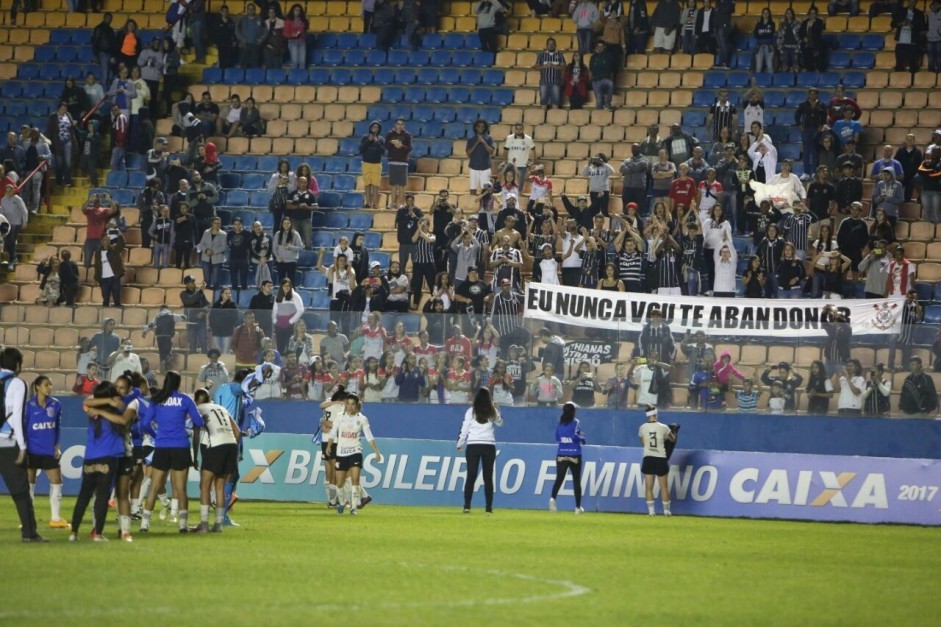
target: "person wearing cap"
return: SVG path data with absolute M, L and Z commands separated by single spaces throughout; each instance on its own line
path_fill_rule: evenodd
M 183 279 L 184 289 L 180 294 L 180 299 L 184 308 L 184 312 L 187 322 L 187 330 L 190 352 L 206 352 L 208 340 L 207 333 L 207 320 L 210 303 L 201 289 L 197 289 L 195 276 L 187 274 Z
M 650 160 L 643 154 L 640 143 L 634 143 L 631 147 L 632 156 L 622 162 L 619 168 L 620 173 L 623 178 L 622 189 L 622 198 L 624 208 L 633 203 L 636 209 L 642 206 L 646 209 L 647 205 L 646 199 L 647 191 L 647 177 L 650 166 Z
M 645 497 L 649 516 L 655 516 L 655 503 L 653 490 L 655 481 L 659 483 L 664 515 L 668 517 L 672 515 L 669 487 L 667 477 L 669 470 L 666 446 L 668 441 L 673 442 L 677 439 L 670 427 L 658 421 L 658 411 L 655 405 L 647 404 L 644 409 L 647 421 L 638 429 L 638 435 L 640 442 L 644 449 L 641 471 L 644 476 L 645 484 Z
M 118 349 L 109 355 L 107 365 L 111 372 L 114 378 L 129 371 L 141 374 L 142 368 L 139 356 L 133 352 L 134 349 L 130 339 L 126 339 Z
M 469 316 L 478 316 L 484 314 L 486 303 L 492 293 L 491 287 L 482 281 L 477 266 L 468 266 L 466 280 L 456 286 L 454 297 L 455 308 L 456 312 Z M 463 322 L 467 323 L 466 317 Z
M 28 225 L 29 213 L 23 199 L 18 196 L 15 187 L 9 183 L 4 190 L 4 195 L 0 201 L 0 213 L 7 221 L 9 225 L 9 231 L 4 238 L 4 246 L 7 254 L 6 269 L 13 270 L 18 260 L 16 250 L 19 233 Z
M 125 239 L 119 230 L 109 230 L 103 239 L 103 248 L 95 251 L 94 256 L 94 278 L 100 285 L 104 307 L 113 306 L 122 308 L 121 297 L 121 278 L 125 273 L 123 254 L 125 246 Z
M 802 151 L 803 159 L 803 170 L 806 174 L 815 171 L 818 163 L 817 156 L 817 136 L 822 130 L 828 119 L 826 107 L 819 99 L 819 91 L 815 88 L 809 88 L 807 99 L 798 106 L 795 115 L 795 121 L 801 130 Z

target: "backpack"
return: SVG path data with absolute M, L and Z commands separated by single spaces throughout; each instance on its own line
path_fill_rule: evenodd
M 0 414 L 0 431 L 4 430 L 9 416 L 6 411 L 5 399 L 8 383 L 13 380 L 14 376 L 12 373 L 0 375 L 0 409 L 2 409 L 2 414 Z M 12 438 L 12 428 L 10 431 Z
M 158 337 L 173 337 L 175 334 L 175 317 L 171 314 L 160 314 L 155 320 L 155 335 Z

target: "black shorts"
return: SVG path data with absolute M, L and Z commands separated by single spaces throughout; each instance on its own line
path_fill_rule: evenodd
M 666 458 L 645 456 L 642 462 L 642 466 L 641 470 L 642 474 L 647 475 L 666 476 L 669 472 L 669 465 Z
M 139 465 L 142 464 L 145 455 L 143 446 L 133 446 L 132 453 L 133 459 L 135 460 L 135 464 Z
M 60 468 L 60 464 L 58 459 L 50 455 L 46 455 L 27 453 L 27 467 L 31 469 L 48 470 Z
M 154 446 L 145 445 L 141 447 L 142 455 L 142 462 L 150 466 L 150 463 L 144 461 L 151 456 L 155 449 Z
M 132 476 L 134 468 L 137 463 L 133 457 L 124 456 L 118 458 L 116 472 L 116 476 L 120 477 L 123 476 Z
M 347 471 L 353 468 L 362 468 L 363 464 L 363 456 L 361 452 L 353 455 L 336 457 L 336 469 L 340 471 Z
M 335 459 L 335 455 L 332 453 L 328 453 L 328 444 L 324 442 L 321 443 L 322 458 L 326 461 L 330 461 Z
M 224 444 L 212 447 L 201 446 L 201 451 L 202 459 L 201 470 L 210 472 L 216 476 L 227 476 L 237 472 L 238 462 L 238 444 Z
M 176 448 L 155 448 L 152 464 L 152 468 L 164 472 L 172 470 L 179 471 L 186 470 L 192 466 L 192 456 L 189 447 L 178 447 Z

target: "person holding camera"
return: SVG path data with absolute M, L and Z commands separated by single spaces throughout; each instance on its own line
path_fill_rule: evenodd
M 784 409 L 792 411 L 796 409 L 796 392 L 803 382 L 803 377 L 792 369 L 790 363 L 783 361 L 775 366 L 769 366 L 762 373 L 760 379 L 762 383 L 770 388 L 775 383 L 780 384 L 785 401 L 784 405 Z
M 102 294 L 102 302 L 104 307 L 111 305 L 117 307 L 122 307 L 121 298 L 121 278 L 125 273 L 123 253 L 126 244 L 123 236 L 117 229 L 109 230 L 105 238 L 107 242 L 104 249 L 96 250 L 94 256 L 94 273 L 95 281 L 99 283 Z
M 864 415 L 872 417 L 884 417 L 890 410 L 891 380 L 886 378 L 884 365 L 880 362 L 874 365 L 868 375 L 862 395 Z
M 858 416 L 862 414 L 862 410 L 866 380 L 862 375 L 862 367 L 858 359 L 848 359 L 839 371 L 833 375 L 833 387 L 838 390 L 838 415 Z
M 859 263 L 859 271 L 866 274 L 865 285 L 865 299 L 883 299 L 888 281 L 888 271 L 890 263 L 890 257 L 887 247 L 887 242 L 883 239 L 876 242 L 871 250 Z M 892 368 L 891 360 L 888 367 Z

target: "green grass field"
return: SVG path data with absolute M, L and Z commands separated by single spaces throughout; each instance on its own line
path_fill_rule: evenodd
M 49 545 L 21 545 L 13 506 L 5 495 L 0 503 L 0 554 L 3 577 L 0 625 L 139 625 L 144 624 L 285 625 L 325 623 L 343 625 L 641 625 L 937 625 L 941 616 L 939 530 L 929 528 L 605 514 L 500 510 L 488 517 L 480 509 L 464 516 L 459 509 L 369 506 L 357 517 L 341 516 L 319 504 L 241 503 L 232 515 L 241 525 L 222 534 L 179 536 L 175 527 L 155 519 L 150 535 L 136 534 L 132 545 L 113 540 L 117 523 L 107 522 L 108 544 L 90 542 L 87 523 L 78 544 L 67 543 L 68 532 L 47 529 L 48 500 L 37 496 L 36 510 Z M 70 516 L 73 499 L 65 499 L 63 513 Z

